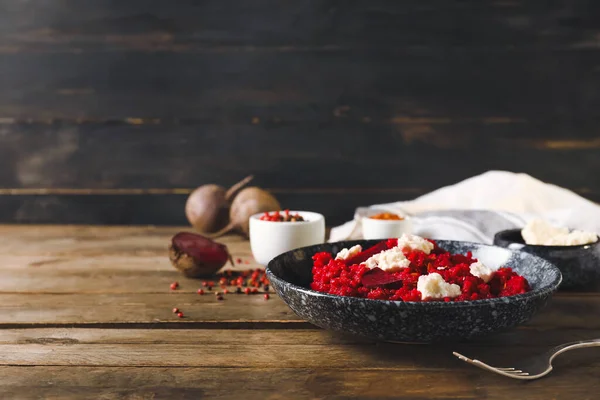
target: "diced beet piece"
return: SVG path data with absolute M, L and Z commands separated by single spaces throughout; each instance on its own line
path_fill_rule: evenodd
M 379 268 L 373 268 L 362 276 L 361 282 L 364 286 L 368 288 L 372 287 L 388 285 L 393 284 L 400 284 L 400 287 L 402 282 L 402 278 L 390 273 L 384 271 Z

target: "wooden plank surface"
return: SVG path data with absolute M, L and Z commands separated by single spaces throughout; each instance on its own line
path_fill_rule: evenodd
M 163 324 L 174 327 L 212 327 L 221 322 L 237 328 L 271 324 L 275 327 L 307 326 L 276 296 L 266 302 L 261 295 L 248 295 L 228 294 L 222 302 L 208 291 L 203 297 L 195 293 L 202 284 L 202 280 L 186 279 L 170 265 L 167 255 L 167 246 L 172 235 L 184 228 L 165 227 L 23 226 L 0 225 L 0 272 L 3 278 L 0 282 L 0 327 L 28 327 L 40 324 L 55 326 L 71 326 L 80 324 L 88 326 L 142 326 L 155 328 Z M 600 314 L 600 296 L 593 294 L 560 293 L 546 310 L 530 322 L 529 326 L 541 329 L 556 327 L 583 329 L 600 329 L 600 320 L 587 318 L 582 309 Z M 245 269 L 261 267 L 252 259 L 248 241 L 238 236 L 233 235 L 218 239 L 228 246 L 237 264 L 232 269 Z M 179 319 L 171 312 L 173 307 L 182 308 L 187 318 Z M 180 288 L 173 292 L 169 286 L 174 281 L 180 282 Z
M 597 128 L 600 99 L 599 11 L 590 0 L 574 0 L 558 4 L 536 1 L 429 2 L 376 0 L 365 3 L 319 0 L 304 4 L 281 4 L 273 0 L 181 1 L 166 4 L 136 0 L 121 2 L 102 0 L 53 2 L 41 0 L 22 2 L 0 0 L 0 188 L 0 221 L 35 223 L 183 224 L 184 192 L 206 182 L 229 183 L 254 172 L 257 184 L 275 190 L 286 207 L 312 209 L 325 214 L 332 225 L 348 220 L 357 206 L 408 199 L 492 168 L 528 173 L 600 201 L 600 187 L 594 173 L 598 168 L 600 145 Z M 85 195 L 64 195 L 58 189 L 93 189 Z M 174 190 L 163 194 L 131 195 L 144 190 Z M 128 193 L 102 194 L 105 189 L 130 189 Z M 39 193 L 19 194 L 18 189 L 40 189 Z M 421 174 L 398 174 L 418 168 Z
M 0 367 L 3 379 L 0 383 L 0 393 L 4 398 L 19 399 L 53 398 L 58 399 L 87 398 L 120 399 L 202 399 L 237 400 L 241 398 L 255 400 L 301 400 L 328 399 L 337 400 L 360 399 L 368 400 L 385 399 L 518 399 L 525 398 L 533 400 L 562 399 L 595 400 L 598 389 L 598 367 L 590 367 L 589 361 L 572 362 L 559 360 L 551 382 L 549 379 L 525 383 L 483 373 L 467 366 L 459 366 L 451 371 L 428 370 L 404 371 L 383 368 L 374 370 L 349 368 L 341 370 L 302 368 L 242 368 L 222 369 L 194 367 L 171 368 L 159 367 Z
M 593 179 L 593 171 L 600 168 L 597 155 L 600 147 L 596 121 L 583 128 L 558 124 L 540 127 L 545 134 L 533 133 L 530 124 L 503 121 L 461 122 L 459 116 L 438 122 L 434 116 L 388 124 L 380 122 L 358 123 L 351 118 L 331 116 L 332 121 L 325 123 L 281 123 L 269 128 L 259 124 L 209 124 L 200 132 L 197 124 L 149 123 L 137 124 L 0 124 L 0 151 L 5 167 L 0 173 L 0 180 L 8 189 L 31 188 L 51 190 L 39 194 L 62 194 L 50 189 L 190 189 L 209 181 L 229 186 L 252 173 L 256 176 L 252 184 L 289 193 L 319 190 L 323 193 L 339 190 L 415 190 L 419 193 L 457 182 L 473 175 L 497 168 L 528 172 L 541 179 L 581 191 L 600 192 Z M 392 180 L 389 172 L 395 169 L 408 170 L 417 166 L 425 176 L 407 172 Z M 358 167 L 363 171 L 354 175 L 347 172 Z M 448 170 L 440 174 L 440 164 L 448 165 Z M 451 129 L 460 129 L 461 136 L 453 135 Z M 353 140 L 339 140 L 342 133 Z M 550 162 L 558 158 L 562 161 L 560 165 Z
M 528 49 L 532 47 L 595 48 L 596 43 L 594 34 L 598 32 L 596 8 L 588 0 L 573 0 L 560 4 L 537 1 L 500 2 L 487 0 L 474 3 L 431 1 L 426 4 L 418 0 L 399 2 L 384 0 L 373 0 L 368 3 L 343 3 L 333 0 L 322 0 L 299 4 L 282 4 L 273 0 L 259 0 L 248 4 L 230 0 L 224 1 L 212 0 L 206 1 L 180 0 L 176 6 L 159 2 L 148 3 L 142 0 L 114 3 L 109 0 L 88 0 L 85 6 L 77 0 L 65 0 L 58 4 L 41 0 L 23 2 L 0 1 L 0 20 L 3 34 L 9 32 L 14 34 L 3 39 L 6 44 L 19 45 L 18 50 L 31 50 L 42 44 L 62 50 L 69 45 L 75 45 L 137 50 L 166 49 L 185 51 L 192 45 L 297 45 L 316 46 L 324 42 L 337 46 L 384 45 L 431 46 L 490 47 Z M 156 47 L 143 46 L 147 42 L 154 43 Z M 468 35 L 474 30 L 480 35 Z
M 170 398 L 240 398 L 305 399 L 319 397 L 338 399 L 347 398 L 485 398 L 494 399 L 519 398 L 544 399 L 564 393 L 579 399 L 592 399 L 600 383 L 595 377 L 600 373 L 598 358 L 582 351 L 557 360 L 552 379 L 535 381 L 527 384 L 482 372 L 455 359 L 450 350 L 470 351 L 489 358 L 492 351 L 498 360 L 509 361 L 511 356 L 499 350 L 508 344 L 499 342 L 494 350 L 476 345 L 443 346 L 379 344 L 317 331 L 289 331 L 115 330 L 57 330 L 31 329 L 0 331 L 0 349 L 4 356 L 0 363 L 0 394 L 21 398 L 32 398 L 41 394 L 67 398 L 96 394 L 112 398 L 150 398 L 166 396 Z M 530 334 L 529 340 L 510 348 L 521 356 L 540 351 L 547 342 L 536 340 L 542 336 Z
M 494 336 L 463 343 L 428 345 L 406 345 L 383 343 L 324 331 L 298 319 L 276 295 L 266 302 L 261 296 L 227 295 L 224 301 L 217 301 L 214 295 L 197 296 L 198 280 L 184 279 L 168 263 L 165 247 L 171 236 L 182 228 L 172 227 L 1 226 L 0 231 L 0 344 L 0 397 L 18 399 L 61 398 L 151 399 L 155 398 L 276 399 L 372 399 L 389 398 L 412 399 L 450 399 L 565 398 L 592 399 L 600 388 L 600 365 L 593 351 L 578 351 L 557 359 L 551 378 L 525 384 L 483 372 L 452 357 L 453 350 L 504 366 L 567 341 L 600 337 L 600 319 L 588 317 L 600 314 L 600 293 L 560 293 L 540 316 L 524 326 Z M 236 268 L 256 268 L 246 241 L 234 235 L 221 239 L 242 262 Z M 174 306 L 183 310 L 187 318 L 179 319 L 171 312 Z M 171 292 L 169 282 L 180 281 L 181 289 Z
M 231 327 L 238 327 L 274 324 L 274 328 L 296 324 L 306 325 L 280 300 L 274 296 L 266 302 L 261 295 L 243 295 L 227 294 L 224 301 L 218 301 L 213 294 L 201 296 L 195 294 L 145 293 L 117 294 L 52 294 L 18 293 L 16 294 L 0 294 L 0 327 L 29 327 L 37 325 L 64 326 L 72 326 L 83 325 L 88 326 L 121 327 L 130 325 L 155 328 L 163 324 L 173 327 L 195 326 L 200 327 L 211 327 L 220 323 L 225 323 Z M 588 315 L 600 315 L 600 295 L 556 295 L 551 305 L 526 325 L 542 329 L 563 328 L 600 329 L 600 319 Z M 186 317 L 182 319 L 177 318 L 171 311 L 175 307 L 182 309 Z

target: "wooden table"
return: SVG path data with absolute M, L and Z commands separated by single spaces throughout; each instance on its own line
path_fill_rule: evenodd
M 557 359 L 551 376 L 534 382 L 519 382 L 488 373 L 458 361 L 451 355 L 452 350 L 505 364 L 563 342 L 600 337 L 600 293 L 558 294 L 546 311 L 522 328 L 474 343 L 451 346 L 385 344 L 326 332 L 298 319 L 275 294 L 269 301 L 260 296 L 227 294 L 222 302 L 213 295 L 196 295 L 200 282 L 184 278 L 168 264 L 166 245 L 178 228 L 135 227 L 1 226 L 0 319 L 0 395 L 1 399 L 58 398 L 147 399 L 161 398 L 220 399 L 409 399 L 453 398 L 480 399 L 596 399 L 600 390 L 600 348 L 574 352 Z M 243 267 L 255 267 L 247 242 L 235 236 L 223 239 Z M 187 317 L 179 319 L 172 312 L 173 306 L 181 308 Z M 181 289 L 172 292 L 168 285 L 177 279 Z

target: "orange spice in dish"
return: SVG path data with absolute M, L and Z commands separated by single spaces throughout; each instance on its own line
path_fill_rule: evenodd
M 381 213 L 371 216 L 368 217 L 372 219 L 383 220 L 403 220 L 404 218 L 396 214 L 384 212 L 385 213 Z

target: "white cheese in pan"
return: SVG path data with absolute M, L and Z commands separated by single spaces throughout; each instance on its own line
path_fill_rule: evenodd
M 479 261 L 470 264 L 470 273 L 475 276 L 481 278 L 484 282 L 488 283 L 491 279 L 495 271 L 495 270 L 485 265 Z
M 417 289 L 421 294 L 423 300 L 428 299 L 441 299 L 447 297 L 451 298 L 458 297 L 461 293 L 461 289 L 459 285 L 447 283 L 439 273 L 431 273 L 429 274 L 420 276 L 417 283 Z
M 434 247 L 432 243 L 423 238 L 422 237 L 410 234 L 403 234 L 398 240 L 398 247 L 404 250 L 418 250 L 423 252 L 427 254 L 430 254 Z
M 406 257 L 399 246 L 394 248 L 386 250 L 371 257 L 365 261 L 366 266 L 371 269 L 377 267 L 385 271 L 390 272 L 396 272 L 404 268 L 406 268 L 410 265 L 410 261 Z
M 338 252 L 335 258 L 336 260 L 343 259 L 341 260 L 346 260 L 352 257 L 353 257 L 359 253 L 362 252 L 362 246 L 360 245 L 356 245 L 350 248 L 345 248 Z

